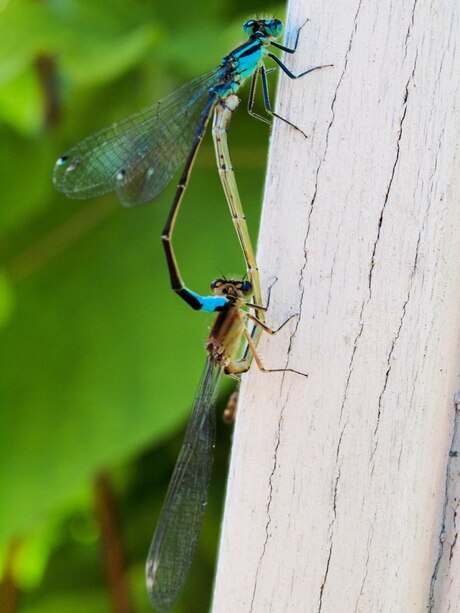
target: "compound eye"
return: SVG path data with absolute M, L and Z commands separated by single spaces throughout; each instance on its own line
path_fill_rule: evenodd
M 252 18 L 251 20 L 246 21 L 243 25 L 243 32 L 248 35 L 253 33 L 253 29 L 255 22 Z
M 282 22 L 277 19 L 273 19 L 268 22 L 265 23 L 267 31 L 270 35 L 274 37 L 278 37 L 282 33 L 283 27 Z

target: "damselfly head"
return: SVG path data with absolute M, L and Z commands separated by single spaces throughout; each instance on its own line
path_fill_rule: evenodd
M 243 300 L 252 295 L 253 287 L 249 281 L 239 280 L 229 280 L 222 278 L 212 282 L 211 289 L 214 295 L 223 296 L 233 301 Z
M 283 28 L 282 22 L 277 19 L 250 19 L 243 24 L 243 31 L 248 36 L 254 36 L 258 38 L 277 38 L 281 35 Z

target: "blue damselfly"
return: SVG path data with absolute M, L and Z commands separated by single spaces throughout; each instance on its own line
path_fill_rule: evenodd
M 180 165 L 185 164 L 162 236 L 164 246 L 171 241 L 177 215 L 197 152 L 212 113 L 226 108 L 226 100 L 235 93 L 248 78 L 252 77 L 247 109 L 254 117 L 270 123 L 268 119 L 255 112 L 253 108 L 257 81 L 261 79 L 265 109 L 269 115 L 280 119 L 292 126 L 291 122 L 274 112 L 271 105 L 264 61 L 269 57 L 290 79 L 297 79 L 323 66 L 314 67 L 295 75 L 287 67 L 270 49 L 275 48 L 292 54 L 296 51 L 302 26 L 297 31 L 293 48 L 275 42 L 284 29 L 279 19 L 250 19 L 244 23 L 243 28 L 248 40 L 225 56 L 218 67 L 184 85 L 178 90 L 147 108 L 88 137 L 67 151 L 56 163 L 53 178 L 56 188 L 71 198 L 84 199 L 114 191 L 122 205 L 130 207 L 151 201 L 164 189 Z M 235 198 L 229 197 L 228 201 L 246 262 L 247 271 L 254 290 L 255 302 L 262 302 L 256 259 L 243 212 L 234 208 Z M 222 145 L 227 150 L 226 133 L 214 134 L 217 156 L 222 165 L 228 165 L 229 160 L 222 157 Z M 237 185 L 225 185 L 225 174 L 221 173 L 227 197 Z M 176 291 L 182 284 L 180 279 L 172 279 L 172 287 Z

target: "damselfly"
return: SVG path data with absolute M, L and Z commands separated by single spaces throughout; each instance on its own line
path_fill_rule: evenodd
M 73 147 L 56 162 L 53 178 L 56 188 L 71 198 L 88 198 L 114 191 L 122 205 L 130 207 L 150 201 L 165 188 L 180 165 L 185 164 L 162 236 L 164 247 L 171 241 L 177 215 L 194 161 L 212 112 L 240 87 L 247 78 L 252 77 L 248 106 L 249 113 L 259 119 L 270 122 L 253 110 L 257 80 L 261 79 L 265 107 L 268 114 L 293 125 L 272 110 L 267 81 L 267 70 L 264 65 L 265 58 L 271 58 L 290 79 L 297 79 L 323 66 L 314 67 L 295 76 L 279 58 L 270 51 L 271 47 L 293 54 L 296 50 L 302 26 L 298 29 L 294 46 L 290 48 L 274 41 L 281 35 L 283 27 L 279 19 L 250 19 L 244 23 L 243 30 L 249 39 L 226 56 L 218 67 L 186 84 L 162 100 L 143 110 L 88 137 Z M 235 212 L 229 199 L 232 215 L 243 251 L 250 280 L 254 288 L 255 301 L 260 303 L 261 297 L 256 261 L 244 214 Z M 219 146 L 216 141 L 216 151 L 219 159 Z M 221 141 L 227 137 L 225 133 L 220 135 Z
M 212 296 L 203 297 L 182 286 L 178 294 L 195 309 L 218 313 L 206 344 L 208 356 L 187 428 L 185 438 L 176 464 L 157 526 L 151 543 L 146 566 L 146 583 L 151 602 L 158 611 L 168 611 L 176 599 L 186 579 L 198 537 L 207 500 L 207 494 L 212 468 L 215 437 L 215 402 L 218 385 L 222 373 L 235 377 L 247 371 L 251 362 L 246 358 L 235 360 L 242 338 L 245 338 L 259 368 L 266 372 L 299 372 L 292 369 L 265 369 L 256 351 L 253 339 L 245 324 L 248 319 L 270 334 L 276 333 L 244 308 L 266 311 L 266 309 L 248 301 L 254 290 L 250 281 L 222 279 L 212 282 Z M 176 265 L 168 244 L 167 255 L 171 274 L 180 278 L 179 272 L 171 270 Z

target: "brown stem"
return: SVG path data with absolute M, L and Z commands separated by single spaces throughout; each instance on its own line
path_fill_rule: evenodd
M 9 543 L 7 552 L 4 577 L 0 586 L 0 613 L 16 613 L 19 596 L 19 589 L 15 579 L 13 569 L 15 560 L 19 547 L 19 541 L 13 540 Z
M 125 557 L 118 522 L 115 497 L 108 473 L 102 472 L 95 478 L 96 512 L 100 524 L 101 532 L 103 553 L 108 587 L 114 613 L 133 613 L 125 569 Z
M 54 127 L 58 124 L 60 117 L 60 110 L 55 61 L 53 57 L 46 55 L 40 55 L 35 59 L 35 64 L 44 96 L 44 128 L 50 128 Z

